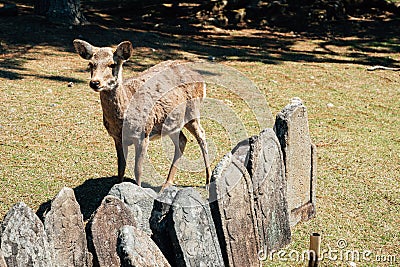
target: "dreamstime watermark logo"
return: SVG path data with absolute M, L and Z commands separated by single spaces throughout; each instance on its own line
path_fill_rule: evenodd
M 177 144 L 184 142 L 181 131 L 187 124 L 194 120 L 208 120 L 219 125 L 230 144 L 230 150 L 238 143 L 250 136 L 245 125 L 247 122 L 240 110 L 233 108 L 234 104 L 227 99 L 219 99 L 210 97 L 205 87 L 202 95 L 192 90 L 201 83 L 216 90 L 221 89 L 228 95 L 234 95 L 235 100 L 243 102 L 253 121 L 251 125 L 259 131 L 272 126 L 273 118 L 264 94 L 258 88 L 253 82 L 240 72 L 233 68 L 221 64 L 205 62 L 175 63 L 163 62 L 138 80 L 137 88 L 124 115 L 123 136 L 125 155 L 128 155 L 128 146 L 133 147 L 137 150 L 147 150 L 149 139 L 161 135 L 163 145 L 159 149 L 159 154 L 167 158 L 170 163 L 174 161 L 174 156 L 177 152 Z M 157 168 L 145 153 L 143 159 L 135 160 L 140 156 L 137 152 L 129 153 L 134 155 L 135 159 L 131 161 L 127 156 L 128 166 L 134 176 L 141 175 L 141 181 L 156 186 L 160 185 L 165 181 L 166 177 L 158 172 Z M 176 165 L 183 172 L 205 172 L 204 156 L 194 160 L 183 153 Z M 221 160 L 216 155 L 216 144 L 206 130 L 206 141 L 208 145 L 208 156 L 210 163 Z M 163 116 L 161 129 L 158 123 Z M 188 131 L 193 134 L 196 130 L 192 128 Z M 147 130 L 153 127 L 152 132 Z M 139 163 L 140 169 L 136 167 Z M 174 100 L 177 104 L 173 105 Z
M 367 262 L 393 264 L 399 261 L 396 255 L 385 253 L 382 248 L 374 251 L 363 249 L 354 249 L 350 248 L 348 242 L 344 239 L 338 239 L 334 248 L 327 244 L 327 248 L 322 248 L 318 260 L 322 262 L 347 262 L 356 264 L 357 263 Z M 270 253 L 266 253 L 264 249 L 259 251 L 258 258 L 260 261 L 283 262 L 294 262 L 298 263 L 307 262 L 310 260 L 316 260 L 316 256 L 314 251 L 306 250 L 301 251 L 295 250 L 284 250 L 274 251 Z

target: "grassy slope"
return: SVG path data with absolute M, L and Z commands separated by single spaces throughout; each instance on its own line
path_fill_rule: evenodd
M 308 248 L 308 233 L 319 232 L 323 234 L 323 248 L 337 248 L 337 241 L 342 238 L 348 242 L 348 249 L 372 250 L 374 259 L 377 254 L 396 254 L 399 262 L 400 232 L 400 169 L 400 104 L 399 73 L 387 71 L 367 72 L 362 64 L 352 63 L 348 53 L 354 52 L 355 47 L 341 47 L 333 45 L 329 48 L 338 54 L 319 56 L 344 60 L 348 63 L 338 63 L 322 60 L 314 62 L 284 61 L 274 65 L 257 62 L 231 61 L 221 62 L 239 70 L 256 83 L 265 94 L 273 115 L 285 106 L 291 98 L 297 96 L 303 99 L 308 108 L 311 137 L 318 148 L 318 162 L 317 217 L 311 221 L 297 225 L 293 232 L 293 242 L 287 249 L 301 251 Z M 50 199 L 64 186 L 75 188 L 81 186 L 86 180 L 113 176 L 116 172 L 116 162 L 112 141 L 101 124 L 102 116 L 98 96 L 88 88 L 86 65 L 79 57 L 71 52 L 60 51 L 56 46 L 35 46 L 26 53 L 15 57 L 12 66 L 21 79 L 0 78 L 0 165 L 0 214 L 4 215 L 15 202 L 23 201 L 35 209 L 42 203 Z M 213 167 L 224 153 L 230 149 L 230 144 L 220 136 L 224 132 L 218 125 L 205 121 L 208 138 L 219 147 Z M 177 181 L 182 185 L 202 185 L 203 173 L 191 174 L 180 172 Z M 314 51 L 315 41 L 303 39 L 292 44 L 293 51 Z M 168 160 L 158 158 L 157 144 L 153 144 L 151 150 L 153 160 L 160 165 L 160 173 L 166 172 Z M 199 152 L 192 137 L 187 152 L 188 157 L 196 158 Z M 241 101 L 215 89 L 210 96 L 222 99 L 228 98 L 235 103 Z M 377 50 L 365 56 L 398 57 L 391 52 Z M 144 60 L 143 54 L 139 50 L 134 57 L 135 63 Z M 344 266 L 342 261 L 328 262 L 325 266 Z M 126 73 L 133 74 L 133 65 L 126 67 Z M 362 262 L 360 266 L 375 266 L 378 264 Z M 288 266 L 276 261 L 271 266 Z M 74 87 L 67 87 L 67 81 L 74 81 Z M 247 125 L 251 134 L 259 131 Z M 3 68 L 12 63 L 2 60 Z M 161 60 L 156 54 L 152 63 Z M 375 48 L 384 44 L 374 43 Z M 242 108 L 238 103 L 237 112 Z

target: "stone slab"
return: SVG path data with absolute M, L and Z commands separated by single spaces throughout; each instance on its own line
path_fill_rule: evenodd
M 290 225 L 293 226 L 302 221 L 307 220 L 315 216 L 316 196 L 316 172 L 317 168 L 316 157 L 316 150 L 311 141 L 309 130 L 307 109 L 299 98 L 294 98 L 282 111 L 277 114 L 274 129 L 279 140 L 282 149 L 285 166 L 287 182 L 287 191 L 288 207 L 290 214 Z M 300 209 L 306 209 L 303 211 Z
M 248 167 L 253 184 L 256 220 L 258 232 L 259 247 L 267 254 L 285 247 L 291 240 L 291 235 L 287 202 L 287 187 L 285 175 L 285 168 L 280 144 L 273 129 L 265 129 L 257 136 L 250 138 L 250 155 Z
M 160 250 L 151 238 L 145 232 L 138 228 L 133 226 L 124 226 L 119 230 L 118 239 L 118 246 L 117 250 L 121 260 L 121 267 L 168 267 L 170 266 L 168 262 Z
M 181 189 L 177 194 L 172 204 L 172 227 L 169 228 L 169 231 L 173 246 L 177 263 L 177 266 L 185 266 L 190 267 L 192 266 L 223 267 L 224 263 L 221 252 L 218 239 L 208 203 L 201 196 L 199 192 L 192 188 Z
M 94 251 L 95 262 L 100 267 L 109 267 L 120 266 L 120 259 L 117 253 L 117 242 L 118 232 L 121 227 L 128 225 L 136 226 L 136 223 L 134 219 L 134 215 L 130 209 L 119 199 L 113 196 L 106 196 L 90 221 L 90 227 L 91 239 Z
M 83 220 L 83 216 L 80 210 L 80 207 L 75 198 L 74 192 L 72 189 L 64 187 L 52 201 L 50 209 L 45 215 L 44 223 L 50 246 L 54 247 L 54 254 L 55 266 L 61 267 L 74 266 L 92 266 L 92 256 L 87 247 L 87 242 L 85 230 L 85 226 Z
M 149 219 L 150 219 L 154 201 L 157 195 L 155 191 L 150 188 L 146 188 L 140 187 L 135 184 L 128 182 L 125 182 L 114 185 L 108 194 L 116 197 L 126 204 L 128 208 L 130 208 L 134 215 L 135 220 L 137 224 L 137 228 L 141 229 L 149 235 L 152 233 L 150 228 Z
M 0 251 L 0 267 L 7 267 L 3 254 L 1 250 Z
M 11 267 L 24 267 L 28 266 L 37 267 L 50 267 L 54 266 L 51 247 L 49 245 L 47 237 L 42 223 L 35 213 L 28 207 L 24 203 L 20 202 L 13 206 L 6 215 L 2 223 L 1 243 L 0 246 L 7 266 Z
M 225 266 L 246 266 L 251 267 L 260 265 L 258 258 L 258 253 L 259 249 L 258 245 L 257 230 L 255 222 L 256 220 L 254 209 L 253 188 L 251 179 L 245 167 L 241 161 L 230 152 L 220 161 L 214 170 L 212 175 L 210 187 L 210 206 L 216 229 L 220 244 Z M 233 151 L 244 151 L 239 148 Z
M 0 267 L 7 267 L 6 260 L 4 258 L 3 253 L 0 249 Z

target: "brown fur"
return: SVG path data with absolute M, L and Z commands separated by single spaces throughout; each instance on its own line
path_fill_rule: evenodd
M 135 175 L 137 184 L 140 185 L 140 178 L 142 174 L 142 166 L 145 153 L 150 139 L 163 135 L 169 135 L 174 143 L 175 147 L 174 157 L 167 180 L 164 186 L 172 183 L 177 169 L 176 165 L 182 154 L 186 144 L 186 138 L 181 130 L 185 126 L 196 138 L 202 151 L 206 169 L 206 184 L 209 184 L 210 170 L 205 134 L 200 124 L 200 104 L 205 95 L 205 84 L 199 74 L 193 71 L 182 61 L 165 61 L 143 72 L 136 77 L 125 80 L 122 79 L 122 67 L 123 61 L 128 59 L 132 53 L 133 48 L 130 42 L 122 42 L 115 51 L 107 47 L 97 48 L 84 41 L 74 40 L 74 46 L 81 57 L 90 61 L 91 73 L 91 80 L 90 85 L 95 91 L 99 91 L 103 113 L 103 122 L 105 127 L 114 140 L 118 158 L 118 177 L 122 182 L 126 166 L 126 158 L 129 145 L 135 144 Z

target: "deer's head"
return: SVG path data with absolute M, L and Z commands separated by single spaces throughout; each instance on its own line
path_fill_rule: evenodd
M 95 47 L 85 41 L 76 39 L 73 42 L 75 48 L 78 54 L 83 58 L 89 61 L 89 65 L 91 73 L 91 79 L 89 84 L 92 89 L 97 92 L 116 89 L 122 81 L 122 63 L 132 55 L 133 49 L 131 42 L 125 41 L 119 44 L 115 50 L 109 47 Z

